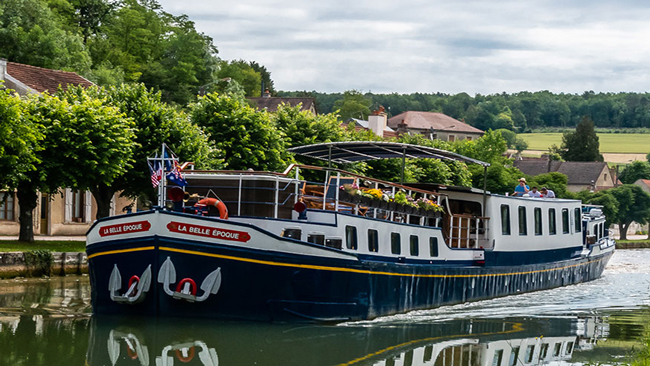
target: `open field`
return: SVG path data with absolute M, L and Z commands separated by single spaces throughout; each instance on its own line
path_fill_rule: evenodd
M 606 134 L 598 134 L 600 145 L 600 151 L 601 153 L 646 154 L 650 151 L 650 134 L 614 134 L 608 133 Z M 553 144 L 560 146 L 562 141 L 562 133 L 532 133 L 528 134 L 518 134 L 517 136 L 523 138 L 528 144 L 528 150 L 541 150 L 545 151 Z

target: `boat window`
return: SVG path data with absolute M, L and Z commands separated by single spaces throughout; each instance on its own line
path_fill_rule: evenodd
M 562 230 L 563 234 L 567 234 L 570 233 L 569 222 L 569 213 L 568 209 L 564 208 L 562 210 Z
M 378 235 L 378 231 L 373 229 L 369 229 L 368 232 L 368 250 L 371 252 L 378 252 L 379 246 Z
M 581 213 L 580 208 L 575 208 L 574 211 L 574 220 L 575 232 L 581 232 L 582 225 L 581 224 Z
M 391 253 L 394 254 L 400 254 L 401 252 L 401 238 L 399 233 L 391 233 Z
M 539 360 L 542 361 L 546 358 L 549 346 L 549 344 L 547 343 L 545 343 L 541 345 L 540 351 L 540 355 Z
M 283 237 L 290 238 L 294 239 L 301 240 L 301 229 L 284 229 L 282 235 Z
M 410 255 L 413 256 L 419 256 L 419 237 L 416 235 L 411 235 L 410 238 Z
M 510 235 L 511 232 L 510 227 L 510 213 L 509 206 L 507 205 L 501 205 L 501 217 L 502 235 Z
M 531 363 L 533 359 L 534 354 L 534 350 L 535 346 L 533 345 L 529 345 L 527 348 L 525 357 L 526 363 Z
M 346 226 L 346 247 L 349 249 L 355 250 L 358 248 L 357 235 L 357 228 L 354 226 Z
M 535 235 L 541 235 L 543 234 L 542 225 L 542 212 L 541 208 L 537 207 L 538 208 L 534 208 L 534 212 L 535 230 Z
M 516 365 L 519 358 L 519 355 L 520 347 L 513 347 L 511 351 L 511 352 L 508 365 L 510 366 L 514 366 Z
M 571 354 L 571 351 L 572 353 L 574 343 L 572 342 L 568 342 L 566 347 L 565 354 L 567 355 Z
M 427 362 L 432 360 L 433 352 L 433 345 L 429 345 L 425 347 L 423 358 L 423 362 Z
M 438 257 L 439 254 L 438 249 L 438 238 L 436 237 L 430 237 L 429 243 L 430 255 L 432 257 Z
M 323 245 L 325 244 L 325 236 L 322 234 L 309 234 L 307 240 L 308 242 L 316 244 Z
M 553 356 L 556 357 L 560 356 L 561 349 L 562 343 L 556 343 L 554 346 Z
M 496 350 L 494 354 L 492 365 L 493 366 L 499 366 L 501 363 L 503 355 L 503 350 Z
M 600 226 L 600 236 L 601 238 L 605 236 L 604 233 L 604 223 L 601 223 Z
M 556 215 L 554 207 L 548 210 L 549 216 L 549 233 L 550 235 L 554 235 L 557 233 L 556 228 Z
M 342 239 L 338 238 L 327 238 L 325 242 L 325 246 L 328 247 L 339 249 L 342 249 Z
M 519 206 L 518 209 L 519 230 L 519 235 L 527 235 L 527 227 L 526 212 L 526 208 L 523 206 Z

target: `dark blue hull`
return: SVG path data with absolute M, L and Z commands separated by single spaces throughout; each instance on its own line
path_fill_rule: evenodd
M 88 249 L 93 309 L 96 314 L 116 314 L 249 319 L 263 321 L 339 321 L 367 319 L 415 310 L 553 288 L 592 280 L 600 277 L 613 251 L 594 257 L 512 266 L 491 266 L 489 261 L 483 266 L 461 266 L 390 263 L 366 260 L 350 260 L 255 250 L 227 245 L 206 245 L 201 242 L 152 236 L 148 239 L 115 241 L 93 245 Z M 193 302 L 174 298 L 165 292 L 162 283 L 157 282 L 159 270 L 168 257 L 174 265 L 178 277 L 172 288 L 183 278 L 192 278 L 197 285 L 213 271 L 220 268 L 221 284 L 216 294 L 211 294 L 205 301 Z M 151 265 L 153 281 L 142 302 L 134 304 L 119 303 L 111 300 L 108 285 L 115 264 L 120 268 L 123 292 L 131 275 L 139 276 Z M 197 289 L 197 296 L 203 292 Z

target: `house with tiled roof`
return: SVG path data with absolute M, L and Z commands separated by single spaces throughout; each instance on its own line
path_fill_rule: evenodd
M 387 115 L 384 108 L 380 106 L 377 110 L 373 111 L 368 117 L 368 120 L 357 119 L 355 118 L 350 118 L 341 124 L 345 129 L 351 124 L 353 125 L 356 131 L 371 131 L 379 137 L 388 138 L 398 137 L 397 132 L 387 126 Z
M 532 159 L 528 160 L 515 160 L 513 165 L 525 174 L 531 176 L 552 172 L 556 172 L 561 173 L 567 176 L 568 180 L 567 191 L 577 192 L 584 190 L 596 191 L 615 187 L 615 181 L 616 177 L 605 162 L 563 162 L 544 159 Z
M 22 95 L 47 92 L 52 93 L 56 92 L 59 87 L 66 89 L 68 85 L 79 85 L 87 87 L 93 85 L 93 83 L 79 75 L 73 72 L 49 69 L 11 62 L 0 59 L 0 80 L 4 80 L 4 87 L 13 90 Z
M 413 133 L 422 134 L 431 139 L 438 139 L 446 141 L 453 141 L 465 139 L 472 140 L 482 137 L 485 132 L 453 118 L 440 113 L 433 112 L 407 111 L 388 119 L 387 125 L 399 134 L 404 133 Z
M 251 101 L 257 110 L 266 110 L 269 112 L 276 112 L 281 104 L 286 104 L 295 107 L 300 105 L 302 111 L 308 111 L 316 116 L 317 113 L 314 98 L 302 97 L 271 97 L 270 93 L 267 89 L 264 93 L 262 97 L 250 98 L 246 98 Z
M 38 204 L 32 215 L 34 219 L 33 226 L 35 235 L 85 235 L 96 215 L 97 207 L 95 200 L 89 191 L 77 191 L 67 188 L 61 189 L 61 193 L 50 196 L 43 192 L 38 192 Z M 71 85 L 91 86 L 93 83 L 73 72 L 54 70 L 11 62 L 0 59 L 0 87 L 11 89 L 22 95 L 47 92 L 52 94 L 60 87 L 64 90 Z M 19 214 L 19 204 L 15 192 L 9 191 L 2 191 L 0 186 L 0 235 L 18 235 L 20 230 L 18 218 Z M 117 192 L 111 203 L 111 215 L 120 214 L 122 208 L 133 205 L 133 201 L 120 197 Z

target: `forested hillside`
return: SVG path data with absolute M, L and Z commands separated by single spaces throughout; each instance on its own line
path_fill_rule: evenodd
M 364 104 L 371 109 L 379 105 L 384 106 L 392 117 L 406 111 L 427 111 L 440 112 L 468 123 L 483 130 L 504 128 L 522 132 L 538 129 L 564 127 L 575 127 L 584 116 L 592 119 L 598 128 L 650 128 L 650 93 L 602 93 L 586 92 L 580 95 L 574 94 L 555 94 L 547 91 L 531 92 L 524 92 L 509 94 L 477 95 L 473 97 L 465 93 L 452 95 L 439 93 L 431 94 L 418 93 L 408 94 L 379 94 L 367 93 L 362 95 Z M 316 99 L 318 111 L 322 113 L 329 113 L 341 107 L 340 101 L 347 96 L 342 93 L 321 93 L 313 92 L 279 92 L 284 96 L 312 96 Z M 359 113 L 342 111 L 342 117 L 359 117 Z M 359 105 L 358 95 L 347 93 L 349 99 L 356 98 Z

